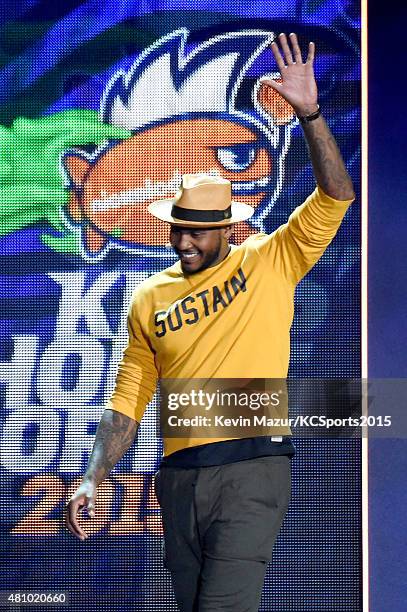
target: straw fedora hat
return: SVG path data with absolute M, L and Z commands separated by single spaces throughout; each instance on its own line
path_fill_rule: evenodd
M 231 182 L 223 177 L 200 173 L 183 175 L 180 187 L 174 198 L 153 201 L 148 207 L 149 212 L 161 220 L 176 225 L 202 227 L 225 226 L 246 220 L 254 214 L 254 208 L 249 205 L 231 200 Z

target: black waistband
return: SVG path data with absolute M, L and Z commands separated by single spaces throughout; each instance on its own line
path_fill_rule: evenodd
M 216 465 L 221 465 L 263 456 L 276 455 L 286 455 L 290 457 L 294 456 L 295 450 L 290 437 L 286 436 L 282 438 L 281 442 L 274 441 L 270 436 L 261 436 L 251 438 L 237 439 L 215 442 L 182 449 L 162 458 L 160 468 L 167 467 L 195 468 L 200 467 L 208 467 Z

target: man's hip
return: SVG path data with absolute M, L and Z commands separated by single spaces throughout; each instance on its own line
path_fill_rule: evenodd
M 286 456 L 267 456 L 218 466 L 189 469 L 168 467 L 160 469 L 155 478 L 156 494 L 162 510 L 165 545 L 165 566 L 171 570 L 182 569 L 194 559 L 199 563 L 207 556 L 219 559 L 249 560 L 263 562 L 270 561 L 274 544 L 288 507 L 291 493 L 291 459 Z

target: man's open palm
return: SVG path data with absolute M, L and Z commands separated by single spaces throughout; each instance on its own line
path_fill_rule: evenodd
M 285 34 L 279 34 L 279 41 L 283 55 L 281 53 L 278 45 L 273 41 L 271 48 L 281 75 L 281 83 L 265 77 L 261 78 L 262 86 L 269 87 L 278 92 L 294 109 L 298 115 L 302 116 L 311 114 L 317 110 L 317 100 L 318 94 L 314 74 L 313 66 L 315 47 L 314 43 L 309 43 L 308 55 L 305 63 L 303 62 L 300 47 L 299 47 L 296 34 L 293 33 L 289 35 L 291 49 Z M 265 94 L 267 97 L 267 88 Z

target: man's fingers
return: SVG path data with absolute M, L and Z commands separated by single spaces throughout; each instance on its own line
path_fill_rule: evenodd
M 302 65 L 302 60 L 301 51 L 298 42 L 297 37 L 295 33 L 290 33 L 290 35 L 289 35 L 293 51 L 294 57 L 295 62 L 299 64 L 301 63 Z
M 293 64 L 293 60 L 290 48 L 289 47 L 286 36 L 283 32 L 279 36 L 279 41 L 283 50 L 284 54 L 285 61 L 287 65 Z
M 278 46 L 274 40 L 271 44 L 271 49 L 275 58 L 277 65 L 279 69 L 280 73 L 282 73 L 286 67 L 284 61 L 282 57 L 279 49 Z
M 307 58 L 306 63 L 310 63 L 312 64 L 314 60 L 315 50 L 315 44 L 312 42 L 310 42 L 309 45 L 308 54 Z
M 77 515 L 79 511 L 83 508 L 83 504 L 79 504 L 76 500 L 75 502 L 70 502 L 67 508 L 67 512 L 66 523 L 68 528 L 74 535 L 82 540 L 86 539 L 88 537 L 86 533 L 79 524 Z
M 96 517 L 95 516 L 95 499 L 93 498 L 89 498 L 87 505 L 87 509 L 88 515 L 92 518 Z
M 67 529 L 75 536 L 78 537 L 81 541 L 85 540 L 88 536 L 84 531 L 79 528 L 72 525 L 70 521 L 67 518 L 66 525 Z
M 69 531 L 74 535 L 82 540 L 87 539 L 88 535 L 80 526 L 78 520 L 77 514 L 84 506 L 83 500 L 74 500 L 69 502 L 66 508 L 66 525 Z
M 275 90 L 278 91 L 282 88 L 282 83 L 277 82 L 274 80 L 266 77 L 262 77 L 258 80 L 260 80 L 261 85 L 265 85 L 270 87 Z M 267 88 L 263 88 L 265 89 L 264 93 L 266 96 L 268 92 Z

